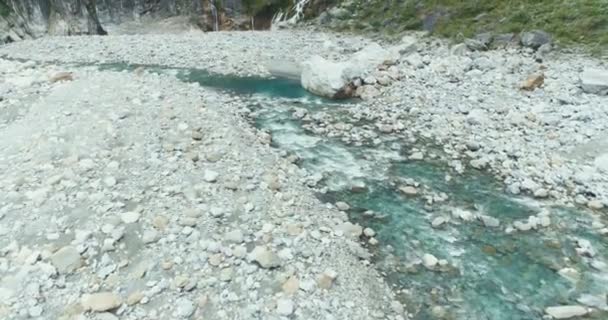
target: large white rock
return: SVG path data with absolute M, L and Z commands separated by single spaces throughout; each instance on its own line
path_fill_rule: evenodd
M 586 308 L 582 306 L 572 305 L 567 306 L 558 306 L 550 307 L 546 308 L 545 312 L 549 315 L 555 319 L 566 319 L 583 316 L 587 314 L 588 312 Z
M 344 76 L 347 65 L 343 62 L 333 62 L 325 59 L 319 56 L 314 56 L 302 64 L 301 85 L 307 90 L 317 95 L 330 98 L 338 98 L 340 94 L 348 86 L 348 79 Z
M 608 70 L 592 69 L 585 69 L 580 76 L 581 84 L 583 91 L 594 94 L 603 95 L 608 95 Z
M 301 83 L 306 90 L 318 95 L 330 98 L 347 98 L 351 96 L 355 93 L 354 88 L 351 84 L 354 79 L 362 78 L 374 71 L 380 64 L 391 64 L 395 62 L 397 58 L 396 54 L 385 49 L 376 43 L 372 43 L 352 56 L 348 61 L 336 62 L 330 61 L 319 56 L 313 56 L 302 64 Z

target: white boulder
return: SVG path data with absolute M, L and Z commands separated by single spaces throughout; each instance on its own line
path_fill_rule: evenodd
M 585 69 L 580 76 L 581 84 L 583 91 L 588 93 L 602 95 L 608 95 L 608 70 L 592 69 Z
M 352 56 L 348 61 L 336 62 L 330 61 L 319 56 L 314 56 L 302 64 L 301 83 L 305 89 L 317 95 L 335 99 L 352 97 L 356 92 L 353 84 L 354 80 L 363 78 L 375 71 L 377 67 L 383 64 L 394 64 L 397 59 L 397 55 L 393 52 L 386 50 L 376 43 L 372 43 Z
M 347 97 L 349 81 L 345 76 L 345 70 L 347 66 L 344 62 L 333 62 L 325 59 L 319 56 L 314 56 L 307 61 L 303 63 L 302 68 L 301 79 L 300 79 L 302 87 L 314 94 L 325 97 L 332 98 L 341 98 L 342 96 Z

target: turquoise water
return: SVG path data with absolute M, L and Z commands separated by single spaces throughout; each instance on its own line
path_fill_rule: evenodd
M 229 91 L 236 94 L 246 95 L 253 94 L 259 94 L 276 97 L 296 99 L 299 98 L 307 98 L 317 100 L 321 100 L 305 91 L 298 82 L 290 79 L 283 79 L 256 77 L 240 77 L 230 76 L 212 73 L 203 70 L 180 68 L 169 68 L 161 66 L 156 66 L 119 63 L 114 63 L 110 64 L 102 64 L 98 65 L 100 70 L 126 71 L 133 71 L 139 68 L 144 68 L 147 72 L 162 73 L 172 73 L 179 79 L 183 81 L 197 83 L 202 86 Z
M 375 147 L 358 147 L 346 145 L 337 140 L 316 137 L 302 129 L 299 123 L 291 118 L 289 105 L 283 102 L 282 107 L 273 102 L 267 107 L 256 105 L 262 111 L 256 121 L 256 126 L 271 130 L 275 146 L 296 153 L 302 158 L 301 165 L 312 172 L 323 172 L 331 191 L 320 196 L 326 202 L 346 201 L 352 208 L 349 213 L 352 220 L 375 230 L 382 247 L 370 248 L 376 252 L 378 265 L 386 272 L 391 283 L 410 290 L 412 294 L 401 296 L 416 319 L 435 319 L 430 311 L 433 306 L 439 305 L 448 308 L 451 319 L 541 319 L 546 306 L 575 303 L 582 294 L 605 296 L 608 286 L 605 270 L 593 270 L 589 265 L 589 260 L 578 256 L 575 250 L 577 238 L 589 240 L 599 253 L 598 260 L 607 260 L 607 240 L 589 231 L 592 220 L 588 214 L 565 208 L 551 207 L 523 198 L 514 198 L 504 192 L 502 186 L 492 177 L 476 170 L 460 176 L 438 161 L 408 161 L 394 154 L 392 140 Z M 408 178 L 413 179 L 435 192 L 443 192 L 449 195 L 449 200 L 444 203 L 428 206 L 422 197 L 408 197 L 401 194 L 392 182 Z M 433 228 L 430 223 L 434 217 L 449 217 L 454 207 L 499 219 L 502 225 L 498 228 L 485 227 L 481 221 L 462 221 L 452 218 L 452 222 L 438 229 Z M 540 212 L 542 206 L 551 212 L 552 226 L 538 231 L 506 233 L 505 227 L 517 220 L 523 220 Z M 431 271 L 416 263 L 424 253 L 431 253 L 441 259 L 446 259 L 450 265 L 442 271 Z M 566 267 L 575 268 L 583 275 L 576 285 L 560 275 L 556 271 Z M 364 182 L 367 192 L 351 192 L 350 187 L 356 182 Z M 335 106 L 326 108 L 316 105 L 309 107 L 309 111 L 331 112 Z M 605 319 L 608 314 L 597 314 L 598 319 Z M 453 178 L 448 181 L 445 177 L 448 172 Z M 365 214 L 372 210 L 374 215 Z
M 597 252 L 596 261 L 608 261 L 608 240 L 590 231 L 593 216 L 579 209 L 553 207 L 524 198 L 515 198 L 504 193 L 503 187 L 493 177 L 478 171 L 469 171 L 462 175 L 453 172 L 440 161 L 407 161 L 393 145 L 403 140 L 387 139 L 377 146 L 351 146 L 338 140 L 315 135 L 303 129 L 302 123 L 291 116 L 293 109 L 305 107 L 309 113 L 324 112 L 334 114 L 349 105 L 337 105 L 310 95 L 295 82 L 281 79 L 241 78 L 215 75 L 200 70 L 170 69 L 147 66 L 147 71 L 172 73 L 182 80 L 250 97 L 252 102 L 250 106 L 257 114 L 254 125 L 272 132 L 274 146 L 298 155 L 301 166 L 313 173 L 324 175 L 320 185 L 327 187 L 328 192 L 318 194 L 323 201 L 346 201 L 353 208 L 348 212 L 352 220 L 376 231 L 380 246 L 368 246 L 375 254 L 376 265 L 386 274 L 390 283 L 406 290 L 398 295 L 415 319 L 436 319 L 431 310 L 435 305 L 447 309 L 447 319 L 477 319 L 508 320 L 541 319 L 545 307 L 562 304 L 577 304 L 576 300 L 584 294 L 605 297 L 608 292 L 608 269 L 590 267 L 591 259 L 577 255 L 575 251 L 577 238 L 588 240 Z M 396 189 L 403 179 L 413 179 L 435 193 L 445 192 L 449 197 L 446 201 L 428 205 L 423 196 L 406 197 Z M 524 219 L 545 209 L 551 212 L 551 226 L 537 231 L 506 233 L 505 228 L 514 221 Z M 437 217 L 450 217 L 454 208 L 497 218 L 501 222 L 498 228 L 485 227 L 479 220 L 465 221 L 451 217 L 451 221 L 440 228 L 432 228 L 431 221 Z M 419 264 L 421 255 L 430 253 L 449 263 L 440 270 L 429 270 Z M 557 271 L 565 267 L 574 268 L 581 274 L 580 280 L 575 283 L 559 275 Z M 102 68 L 122 70 L 134 69 L 138 66 L 108 65 Z M 351 192 L 351 186 L 363 184 L 367 188 L 362 192 Z M 608 313 L 595 313 L 595 319 L 608 319 Z M 411 147 L 403 143 L 403 151 Z

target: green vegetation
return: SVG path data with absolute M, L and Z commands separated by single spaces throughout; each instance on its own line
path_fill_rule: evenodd
M 9 6 L 2 0 L 0 0 L 0 16 L 5 17 L 9 15 L 11 11 Z
M 354 20 L 359 21 L 346 27 L 348 29 L 359 29 L 397 33 L 407 29 L 422 29 L 426 17 L 433 15 L 436 19 L 433 24 L 432 32 L 439 35 L 454 38 L 470 37 L 478 33 L 487 32 L 498 33 L 514 33 L 535 29 L 542 29 L 552 34 L 558 43 L 566 45 L 576 43 L 584 44 L 595 50 L 608 47 L 608 0 L 602 0 L 438 0 L 374 0 L 370 1 L 356 1 L 350 6 L 357 15 Z

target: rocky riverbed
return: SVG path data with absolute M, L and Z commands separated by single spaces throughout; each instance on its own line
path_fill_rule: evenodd
M 146 72 L 99 71 L 95 68 L 45 65 L 1 60 L 1 138 L 0 259 L 0 314 L 2 319 L 89 319 L 174 319 L 196 318 L 223 319 L 337 319 L 404 318 L 403 310 L 384 282 L 365 259 L 365 250 L 338 230 L 347 220 L 346 214 L 318 202 L 300 182 L 301 170 L 268 146 L 269 136 L 257 132 L 224 106 L 226 96 L 164 76 Z
M 447 42 L 418 35 L 406 36 L 402 43 L 383 44 L 398 54 L 386 69 L 373 72 L 363 79 L 364 96 L 368 101 L 350 109 L 351 117 L 371 122 L 385 134 L 397 133 L 409 139 L 428 138 L 442 145 L 452 165 L 458 169 L 467 166 L 494 171 L 513 194 L 528 193 L 540 198 L 550 197 L 563 203 L 577 203 L 599 210 L 606 206 L 608 194 L 607 166 L 608 150 L 593 147 L 593 141 L 605 139 L 608 123 L 607 96 L 601 94 L 608 86 L 606 76 L 608 68 L 600 61 L 581 54 L 548 51 L 536 52 L 531 48 L 508 45 L 503 49 L 488 51 L 473 51 L 463 45 L 450 46 Z M 94 63 L 121 62 L 201 69 L 222 74 L 269 76 L 271 71 L 282 64 L 297 65 L 315 55 L 331 60 L 343 60 L 373 42 L 366 38 L 305 30 L 267 32 L 208 33 L 201 35 L 163 35 L 51 38 L 16 43 L 0 49 L 0 55 L 14 58 L 47 61 Z M 349 136 L 348 128 L 326 126 L 334 119 L 321 119 L 328 134 Z M 542 77 L 542 87 L 523 91 L 524 82 L 532 76 Z M 581 79 L 589 70 L 600 74 L 596 77 L 588 76 L 595 89 L 584 91 Z M 592 142 L 585 147 L 589 154 L 573 154 L 574 149 Z M 423 149 L 414 156 L 425 156 Z
M 64 247 L 82 262 L 67 276 L 49 275 L 50 287 L 69 291 L 79 308 L 90 306 L 87 294 L 109 290 L 119 302 L 118 315 L 140 315 L 123 302 L 137 289 L 147 297 L 141 311 L 176 318 L 179 306 L 197 305 L 201 290 L 172 285 L 175 277 L 201 267 L 196 288 L 205 288 L 204 302 L 191 312 L 210 312 L 218 317 L 274 317 L 395 318 L 407 316 L 375 272 L 365 265 L 370 255 L 354 241 L 361 238 L 375 251 L 379 241 L 386 270 L 425 267 L 428 271 L 396 279 L 408 301 L 424 295 L 424 301 L 407 306 L 415 318 L 446 317 L 450 313 L 441 304 L 458 304 L 462 296 L 500 292 L 516 306 L 505 311 L 496 307 L 506 300 L 489 300 L 454 313 L 457 320 L 474 311 L 494 319 L 493 312 L 524 312 L 524 319 L 544 313 L 557 318 L 606 309 L 601 290 L 575 280 L 577 290 L 566 293 L 570 279 L 604 279 L 607 271 L 602 251 L 605 246 L 608 180 L 605 143 L 608 114 L 603 62 L 580 54 L 527 48 L 509 44 L 507 48 L 489 51 L 414 34 L 397 43 L 381 43 L 397 55 L 358 81 L 364 100 L 340 105 L 298 94 L 285 94 L 289 101 L 246 96 L 236 97 L 177 82 L 173 77 L 206 85 L 189 67 L 221 74 L 267 76 L 317 55 L 330 60 L 344 60 L 373 42 L 367 38 L 293 30 L 286 31 L 172 35 L 48 38 L 0 47 L 0 55 L 14 59 L 61 63 L 59 67 L 4 61 L 7 77 L 3 100 L 8 125 L 22 140 L 6 140 L 5 163 L 26 163 L 27 179 L 7 171 L 5 187 L 10 198 L 2 223 L 22 236 L 6 252 L 7 262 L 34 253 L 34 264 L 54 266 L 52 258 Z M 146 258 L 162 252 L 171 257 L 154 260 L 133 290 L 128 275 L 143 251 Z M 365 226 L 378 226 L 378 233 L 347 223 L 345 215 L 318 203 L 302 183 L 314 188 L 335 205 Z M 38 231 L 41 242 L 23 243 L 34 216 L 46 228 L 55 224 L 57 231 Z M 228 313 L 205 307 L 215 294 L 215 304 L 227 301 L 256 306 Z M 71 209 L 48 215 L 31 215 L 57 196 Z M 500 280 L 491 286 L 507 285 L 512 272 L 527 274 L 498 290 L 474 283 L 489 273 Z M 305 170 L 295 166 L 299 158 L 272 150 L 266 145 L 271 141 L 284 150 L 301 154 Z M 71 81 L 49 84 L 49 78 L 64 70 L 74 71 Z M 49 126 L 44 119 L 68 117 L 77 127 Z M 495 190 L 490 179 L 468 179 L 471 173 L 489 172 L 501 182 Z M 164 271 L 164 259 L 176 260 L 174 252 L 186 252 L 173 266 L 184 266 L 176 271 Z M 437 286 L 433 281 L 454 286 L 449 294 L 441 290 L 421 291 Z M 17 283 L 14 264 L 5 263 L 10 284 Z M 460 269 L 465 288 L 447 276 Z M 29 310 L 20 302 L 9 303 L 4 310 Z M 271 134 L 248 129 L 247 117 Z M 532 280 L 550 284 L 546 292 L 529 285 Z M 78 65 L 103 63 L 102 69 L 126 70 L 118 73 Z M 480 258 L 474 250 L 481 242 L 488 259 Z M 281 96 L 270 87 L 252 91 Z M 539 291 L 534 303 L 520 300 Z M 90 276 L 86 286 L 73 274 Z M 67 95 L 79 83 L 83 93 Z M 157 227 L 157 215 L 171 227 Z M 543 256 L 541 243 L 554 252 Z M 534 198 L 530 199 L 507 199 L 518 194 Z M 80 221 L 91 221 L 91 227 L 80 228 Z M 63 279 L 75 286 L 54 285 Z M 307 291 L 304 278 L 316 285 Z M 66 87 L 63 98 L 51 98 Z M 381 222 L 390 212 L 393 223 Z M 255 84 L 234 82 L 236 88 Z M 49 145 L 47 141 L 64 145 L 60 149 Z M 45 186 L 46 176 L 58 176 Z M 268 259 L 255 260 L 257 253 Z

